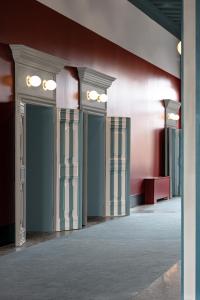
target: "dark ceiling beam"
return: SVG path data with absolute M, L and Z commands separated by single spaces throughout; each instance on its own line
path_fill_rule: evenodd
M 153 0 L 151 1 L 155 4 L 167 6 L 177 6 L 181 7 L 181 3 L 180 0 L 171 1 L 173 0 L 171 0 L 166 3 L 162 0 Z
M 180 14 L 179 10 L 170 9 L 160 8 L 159 9 L 160 11 L 164 13 L 167 13 L 180 15 Z
M 179 39 L 181 39 L 181 31 L 178 27 L 174 22 L 170 20 L 170 18 L 163 14 L 161 10 L 154 5 L 150 0 L 140 1 L 142 0 L 128 0 L 128 1 L 141 10 L 147 15 L 162 26 L 176 37 Z M 178 3 L 178 1 L 173 1 L 174 3 Z M 163 1 L 160 1 L 160 3 L 163 3 Z

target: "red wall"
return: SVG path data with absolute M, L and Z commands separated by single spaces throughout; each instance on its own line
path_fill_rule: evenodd
M 161 100 L 165 98 L 172 98 L 179 101 L 180 84 L 180 80 L 154 66 L 76 23 L 33 0 L 8 0 L 1 3 L 0 18 L 0 42 L 7 43 L 20 43 L 69 60 L 69 65 L 80 66 L 86 66 L 116 77 L 117 79 L 109 90 L 109 96 L 108 111 L 109 115 L 122 116 L 130 116 L 132 119 L 132 128 L 131 135 L 132 139 L 131 160 L 131 194 L 141 194 L 143 190 L 142 186 L 143 178 L 147 176 L 157 176 L 163 174 L 163 153 L 164 149 L 163 140 L 164 116 L 164 109 Z M 66 72 L 68 80 L 68 91 L 67 100 L 71 106 L 77 105 L 78 97 L 78 89 L 77 72 L 71 68 L 67 68 Z
M 11 52 L 9 46 L 0 43 L 0 139 L 1 143 L 0 148 L 0 244 L 6 242 L 8 238 L 10 242 L 13 238 L 14 220 L 14 112 L 13 89 L 12 79 L 13 69 L 13 61 Z

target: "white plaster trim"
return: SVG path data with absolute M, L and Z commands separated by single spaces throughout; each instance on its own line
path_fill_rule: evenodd
M 44 70 L 48 72 L 51 72 L 56 74 L 60 72 L 68 63 L 67 61 L 63 59 L 40 51 L 29 47 L 24 45 L 12 44 L 11 43 L 10 47 L 12 51 L 13 57 L 16 63 L 18 63 L 30 66 L 36 68 Z
M 54 121 L 54 185 L 53 189 L 54 193 L 54 211 L 53 230 L 56 230 L 59 220 L 56 219 L 58 215 L 57 208 L 58 195 L 57 190 L 57 141 L 57 124 L 56 95 L 56 91 L 44 93 L 43 89 L 29 89 L 24 82 L 24 77 L 31 71 L 37 71 L 37 75 L 51 76 L 51 78 L 56 78 L 56 74 L 67 64 L 65 60 L 56 57 L 23 45 L 10 45 L 15 63 L 15 136 L 15 240 L 16 246 L 20 246 L 25 242 L 26 220 L 25 212 L 26 206 L 26 199 L 22 199 L 20 175 L 21 166 L 20 155 L 20 135 L 22 134 L 21 121 L 20 121 L 22 104 L 31 104 L 49 106 L 53 108 L 54 112 L 53 123 Z M 24 138 L 24 150 L 26 146 L 26 142 Z M 26 182 L 24 182 L 24 192 L 26 187 Z M 26 168 L 25 161 L 24 166 L 26 173 Z M 25 112 L 24 118 L 26 118 L 26 114 Z M 22 223 L 24 227 L 22 231 Z M 24 237 L 21 236 L 23 232 Z
M 95 70 L 84 67 L 78 67 L 79 82 L 80 82 L 79 86 L 80 90 L 80 109 L 86 112 L 89 112 L 95 114 L 102 115 L 102 116 L 106 114 L 107 112 L 107 105 L 108 104 L 95 101 L 91 101 L 87 99 L 87 91 L 95 90 L 96 91 L 100 94 L 107 94 L 107 90 L 111 85 L 115 78 Z
M 196 0 L 184 0 L 184 34 L 183 47 L 184 51 L 183 55 L 183 89 L 184 103 L 183 108 L 184 130 L 184 180 L 183 184 L 184 192 L 184 214 L 183 218 L 184 228 L 184 254 L 184 300 L 196 300 L 199 296 L 196 297 L 196 183 L 196 126 L 196 74 L 196 41 Z
M 99 86 L 101 88 L 106 90 L 107 89 L 110 87 L 115 78 L 95 70 L 84 67 L 78 67 L 78 72 L 80 81 L 83 82 L 91 84 L 95 86 Z
M 169 99 L 165 99 L 163 100 L 165 107 L 165 127 L 172 128 L 177 128 L 178 121 L 174 120 L 168 119 L 168 114 L 170 113 L 179 114 L 179 110 L 181 106 L 181 104 L 180 102 Z
M 105 209 L 105 216 L 110 216 L 111 212 L 110 205 L 110 157 L 111 139 L 111 119 L 112 118 L 108 117 L 106 119 L 106 177 L 106 189 L 105 196 L 106 200 Z

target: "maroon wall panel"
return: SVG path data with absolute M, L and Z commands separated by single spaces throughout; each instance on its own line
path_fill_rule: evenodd
M 13 69 L 13 62 L 11 52 L 9 46 L 0 43 L 0 245 L 7 242 L 11 242 L 13 237 L 14 221 L 14 112 L 13 89 L 12 79 Z
M 80 25 L 33 0 L 8 0 L 1 3 L 0 18 L 0 42 L 7 43 L 20 43 L 66 59 L 75 66 L 87 66 L 117 78 L 117 79 L 109 90 L 109 96 L 108 111 L 109 115 L 118 116 L 129 116 L 132 120 L 132 128 L 131 135 L 132 139 L 131 148 L 131 194 L 141 194 L 143 190 L 142 182 L 144 177 L 163 175 L 163 149 L 164 108 L 161 101 L 163 98 L 169 98 L 173 95 L 174 100 L 180 100 L 180 80 L 167 73 L 123 49 Z M 77 104 L 77 95 L 78 91 L 77 74 L 73 69 L 66 69 L 70 87 L 68 96 L 72 105 Z

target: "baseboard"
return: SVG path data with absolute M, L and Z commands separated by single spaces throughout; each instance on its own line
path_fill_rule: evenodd
M 130 195 L 130 208 L 132 208 L 139 205 L 143 205 L 144 203 L 144 195 L 142 194 L 138 194 L 140 195 Z
M 15 228 L 14 224 L 11 224 L 7 225 L 1 225 L 0 228 L 0 246 L 3 246 L 9 244 L 14 243 L 15 237 Z
M 106 220 L 106 217 L 98 216 L 89 216 L 87 218 L 89 223 L 90 222 L 102 222 Z

